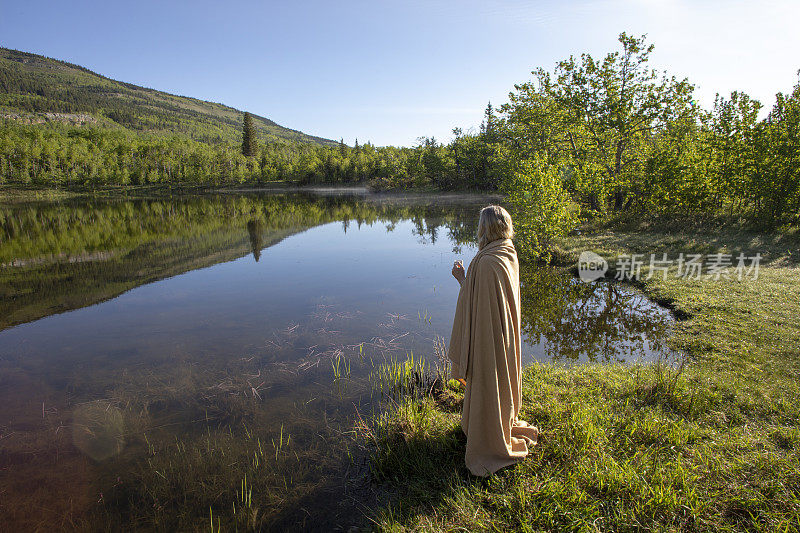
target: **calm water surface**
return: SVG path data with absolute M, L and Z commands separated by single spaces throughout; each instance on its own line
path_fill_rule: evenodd
M 366 413 L 377 404 L 368 378 L 382 362 L 414 355 L 433 361 L 433 340 L 449 336 L 459 286 L 449 272 L 456 258 L 468 264 L 477 251 L 474 238 L 478 209 L 489 201 L 472 197 L 397 197 L 357 195 L 266 194 L 161 200 L 72 202 L 21 205 L 0 210 L 0 485 L 4 487 L 0 507 L 11 523 L 26 526 L 113 527 L 138 521 L 144 527 L 175 527 L 176 493 L 193 495 L 188 504 L 205 516 L 210 506 L 225 520 L 242 475 L 249 472 L 261 503 L 259 523 L 272 527 L 331 529 L 360 522 L 360 506 L 369 500 L 362 483 L 347 481 L 365 465 L 355 457 L 345 459 L 346 435 L 357 412 Z M 617 362 L 651 359 L 659 355 L 671 321 L 669 314 L 633 291 L 612 283 L 585 284 L 547 267 L 525 267 L 522 273 L 524 361 Z M 205 471 L 194 478 L 186 472 L 216 464 L 236 463 L 231 472 Z M 206 494 L 194 488 L 215 483 L 220 486 Z

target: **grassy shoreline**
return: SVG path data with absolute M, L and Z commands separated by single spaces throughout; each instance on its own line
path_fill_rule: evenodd
M 492 199 L 501 198 L 497 192 L 468 189 L 447 190 L 445 191 L 430 187 L 383 188 L 368 182 L 357 182 L 337 184 L 313 183 L 306 184 L 290 181 L 275 181 L 255 184 L 204 185 L 182 184 L 167 184 L 88 187 L 82 186 L 62 187 L 44 187 L 32 185 L 0 184 L 0 206 L 36 202 L 49 202 L 73 199 L 161 199 L 176 196 L 194 196 L 228 194 L 250 194 L 264 192 L 286 192 L 290 193 L 315 192 L 334 192 L 360 194 L 365 193 L 376 196 L 435 195 L 457 195 L 461 194 L 482 195 Z
M 0 185 L 0 204 L 10 204 L 41 201 L 54 201 L 79 198 L 102 198 L 121 199 L 162 198 L 177 195 L 196 195 L 235 192 L 257 192 L 263 190 L 285 189 L 292 190 L 300 188 L 297 184 L 290 182 L 277 181 L 257 185 L 227 186 L 196 185 L 186 184 L 171 184 L 112 186 L 94 187 L 76 186 L 59 188 L 30 185 L 8 184 Z
M 522 417 L 545 431 L 543 440 L 526 461 L 484 480 L 470 476 L 463 465 L 464 440 L 454 402 L 408 399 L 392 407 L 365 432 L 372 451 L 372 470 L 375 480 L 393 495 L 392 503 L 374 518 L 381 530 L 519 530 L 788 531 L 800 529 L 800 410 L 797 404 L 800 379 L 800 278 L 796 234 L 758 234 L 736 229 L 702 229 L 612 228 L 595 226 L 557 242 L 561 263 L 574 262 L 581 251 L 590 249 L 611 260 L 619 254 L 704 253 L 762 253 L 758 280 L 679 279 L 673 269 L 664 281 L 659 275 L 636 284 L 646 295 L 672 308 L 679 319 L 670 344 L 687 355 L 689 363 L 681 374 L 675 365 L 620 366 L 582 365 L 567 368 L 551 364 L 531 366 L 524 371 Z

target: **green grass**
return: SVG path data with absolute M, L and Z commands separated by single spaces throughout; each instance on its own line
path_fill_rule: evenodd
M 464 465 L 464 440 L 453 401 L 407 399 L 397 403 L 362 429 L 363 443 L 370 448 L 372 479 L 391 494 L 390 502 L 373 516 L 380 530 L 663 531 L 790 531 L 800 529 L 800 410 L 797 403 L 800 372 L 800 276 L 795 233 L 763 235 L 735 228 L 695 229 L 691 231 L 634 228 L 616 229 L 593 227 L 557 243 L 562 263 L 573 263 L 581 250 L 593 250 L 610 259 L 619 254 L 746 252 L 760 251 L 764 257 L 758 281 L 721 281 L 655 277 L 637 284 L 650 297 L 674 309 L 680 319 L 669 342 L 688 357 L 685 369 L 674 361 L 632 366 L 585 365 L 566 367 L 553 364 L 531 366 L 524 371 L 522 418 L 540 427 L 543 439 L 526 460 L 485 479 L 470 476 Z

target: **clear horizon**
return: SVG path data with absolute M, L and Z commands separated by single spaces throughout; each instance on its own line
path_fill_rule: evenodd
M 605 0 L 572 2 L 565 6 L 555 2 L 400 2 L 384 3 L 350 2 L 343 6 L 311 1 L 300 5 L 238 3 L 233 7 L 201 2 L 160 4 L 153 2 L 117 5 L 90 2 L 3 4 L 0 22 L 0 45 L 72 62 L 111 78 L 168 92 L 216 102 L 267 117 L 283 126 L 330 139 L 381 145 L 412 146 L 420 135 L 449 141 L 453 127 L 476 131 L 487 103 L 502 104 L 515 84 L 528 81 L 534 68 L 552 69 L 557 60 L 587 52 L 598 58 L 617 48 L 617 36 L 622 30 L 634 35 L 646 34 L 655 47 L 650 66 L 696 84 L 696 99 L 708 109 L 717 91 L 724 96 L 735 90 L 744 91 L 770 109 L 776 92 L 789 92 L 798 81 L 800 34 L 794 27 L 800 16 L 800 3 L 788 1 L 761 2 L 757 7 L 742 1 Z

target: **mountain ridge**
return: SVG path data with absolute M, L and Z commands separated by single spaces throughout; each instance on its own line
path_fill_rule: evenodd
M 0 47 L 0 118 L 26 123 L 66 122 L 76 126 L 89 123 L 112 128 L 121 127 L 128 130 L 160 134 L 179 134 L 205 143 L 234 142 L 240 141 L 243 111 L 218 103 L 187 96 L 177 95 L 110 78 L 79 65 L 33 53 Z M 297 142 L 324 145 L 336 145 L 335 141 L 311 135 L 280 125 L 266 117 L 252 114 L 260 142 Z M 86 114 L 94 120 L 85 119 Z

